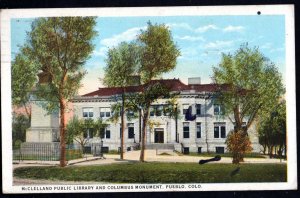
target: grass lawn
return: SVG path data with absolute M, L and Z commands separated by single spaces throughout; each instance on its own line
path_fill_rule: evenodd
M 206 157 L 215 157 L 216 155 L 220 155 L 222 157 L 232 157 L 232 154 L 230 153 L 219 154 L 213 153 L 195 153 L 191 152 L 188 154 L 183 154 L 178 152 L 177 154 L 180 155 L 189 156 Z M 258 153 L 248 153 L 243 157 L 248 158 L 266 158 L 266 156 Z
M 22 178 L 57 180 L 76 181 L 92 181 L 118 183 L 219 183 L 242 182 L 287 182 L 287 169 L 286 164 L 241 164 L 239 172 L 233 175 L 233 171 L 237 169 L 238 165 L 228 164 L 207 164 L 201 165 L 193 163 L 129 163 L 127 164 L 117 164 L 93 166 L 75 166 L 62 168 L 58 167 L 25 167 L 14 169 L 14 176 Z

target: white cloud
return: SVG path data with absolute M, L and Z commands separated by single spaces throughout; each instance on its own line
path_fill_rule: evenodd
M 134 40 L 140 31 L 146 29 L 146 26 L 142 26 L 144 27 L 137 27 L 131 28 L 119 34 L 114 35 L 110 38 L 107 38 L 100 41 L 101 44 L 107 47 L 110 47 L 118 45 L 119 43 L 124 41 L 128 42 Z
M 191 36 L 185 35 L 187 36 L 181 36 L 183 37 L 178 36 L 174 36 L 174 38 L 182 40 L 191 41 L 205 41 L 205 39 L 203 37 L 199 36 Z
M 285 50 L 285 48 L 283 47 L 278 47 L 280 48 L 271 49 L 270 52 L 272 53 L 277 52 L 281 52 Z
M 205 45 L 204 46 L 205 49 L 218 49 L 231 46 L 233 43 L 233 41 L 218 41 L 218 40 L 214 42 L 210 42 Z
M 222 30 L 225 32 L 240 32 L 244 30 L 245 28 L 242 26 L 234 26 L 230 25 L 226 27 Z
M 272 47 L 272 43 L 266 43 L 259 48 L 263 49 L 270 49 Z
M 195 32 L 203 33 L 211 29 L 215 30 L 220 29 L 215 25 L 211 24 L 209 25 L 203 26 L 196 29 Z
M 166 26 L 168 26 L 170 28 L 180 28 L 192 31 L 193 29 L 189 24 L 185 23 L 167 23 Z
M 107 56 L 106 55 L 106 53 L 108 49 L 107 47 L 101 47 L 98 51 L 96 50 L 93 51 L 93 55 L 103 57 Z

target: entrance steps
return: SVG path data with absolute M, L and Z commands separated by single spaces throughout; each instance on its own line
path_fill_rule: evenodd
M 151 144 L 146 144 L 145 147 L 146 149 L 151 150 L 169 150 L 173 151 L 175 148 L 174 149 L 174 144 L 172 143 L 149 143 Z
M 148 152 L 155 152 L 155 155 L 169 155 L 173 156 L 178 154 L 174 152 L 175 148 L 173 143 L 150 143 L 152 144 L 146 144 L 145 146 L 147 151 L 148 149 Z

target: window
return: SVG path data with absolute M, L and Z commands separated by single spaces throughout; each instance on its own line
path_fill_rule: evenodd
M 183 138 L 189 138 L 189 123 L 188 122 L 184 122 L 183 125 Z
M 128 139 L 133 139 L 134 137 L 134 124 L 133 123 L 129 123 L 127 124 L 128 130 Z
M 85 139 L 88 138 L 86 139 L 93 138 L 94 130 L 93 128 L 88 128 L 86 131 L 86 133 L 85 131 L 83 135 Z
M 224 147 L 216 147 L 216 153 L 219 154 L 224 154 Z
M 189 154 L 189 147 L 184 147 L 183 150 L 183 154 Z
M 150 116 L 162 116 L 164 114 L 165 116 L 164 105 L 152 105 L 150 108 Z
M 158 116 L 162 116 L 163 108 L 163 106 L 162 105 L 158 105 L 157 107 L 156 105 L 156 114 L 154 115 Z
M 215 124 L 214 129 L 214 138 L 226 138 L 226 128 L 225 123 L 217 123 L 219 124 Z
M 106 139 L 110 139 L 111 135 L 110 130 L 110 126 L 107 126 L 106 129 L 106 134 L 105 132 Z
M 155 112 L 155 110 L 154 106 L 150 106 L 150 116 L 154 116 Z
M 202 147 L 198 147 L 198 154 L 201 154 L 202 152 Z
M 214 115 L 224 115 L 224 107 L 222 107 L 222 106 L 218 104 L 214 104 Z
M 199 116 L 201 115 L 201 104 L 196 104 L 196 115 Z
M 103 118 L 107 118 L 111 116 L 110 108 L 105 108 L 101 107 L 100 110 L 100 117 Z
M 127 116 L 129 117 L 133 117 L 134 115 L 134 111 L 132 110 L 127 110 Z
M 102 128 L 100 132 L 100 138 L 105 139 L 110 139 L 111 135 L 110 128 L 109 124 L 106 128 Z
M 201 123 L 196 123 L 196 136 L 197 138 L 201 138 Z
M 242 128 L 246 127 L 246 122 L 242 122 Z M 234 131 L 236 128 L 236 123 L 234 121 L 233 126 L 234 124 Z
M 165 116 L 169 116 L 170 115 L 170 111 L 172 107 L 173 106 L 168 105 L 164 105 L 163 108 L 163 115 Z
M 84 107 L 86 108 L 83 108 L 83 117 L 85 118 L 89 118 L 93 117 L 93 108 L 88 107 Z
M 183 114 L 186 114 L 187 109 L 188 111 L 189 105 L 189 104 L 183 104 Z
M 104 139 L 105 135 L 105 128 L 101 128 L 100 131 L 100 138 L 103 139 Z
M 122 134 L 122 125 L 120 123 L 120 136 L 119 136 L 121 140 Z

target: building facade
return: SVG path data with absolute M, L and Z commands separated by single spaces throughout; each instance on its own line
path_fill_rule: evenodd
M 178 79 L 155 80 L 163 84 L 172 92 L 177 92 L 175 108 L 180 112 L 177 119 L 171 118 L 165 110 L 168 108 L 167 101 L 170 99 L 159 99 L 151 105 L 149 116 L 149 121 L 153 124 L 148 124 L 146 132 L 146 148 L 150 149 L 161 148 L 171 148 L 180 152 L 209 152 L 222 153 L 226 152 L 226 138 L 229 132 L 234 129 L 234 125 L 227 117 L 223 115 L 221 106 L 215 102 L 214 96 L 217 89 L 222 87 L 215 84 L 200 84 L 200 78 L 189 79 L 187 86 Z M 116 150 L 120 149 L 121 135 L 121 119 L 117 122 L 110 122 L 109 119 L 112 115 L 111 106 L 116 103 L 123 89 L 118 87 L 112 88 L 100 88 L 95 91 L 81 96 L 75 97 L 72 101 L 74 109 L 74 114 L 83 119 L 88 118 L 97 119 L 101 118 L 109 124 L 106 129 L 103 137 L 94 137 L 90 134 L 85 134 L 88 139 L 88 146 L 103 141 L 103 146 L 110 150 Z M 139 146 L 141 139 L 141 120 L 137 111 L 137 116 L 132 119 L 128 119 L 125 115 L 125 125 L 124 136 L 125 150 L 131 150 Z M 258 142 L 258 137 L 254 126 L 249 131 L 250 140 L 252 141 L 253 152 L 260 152 L 260 146 Z M 143 85 L 129 86 L 124 89 L 126 93 L 143 91 Z M 195 118 L 191 121 L 186 119 L 186 112 L 190 107 L 191 113 Z M 129 114 L 134 112 L 126 112 Z

